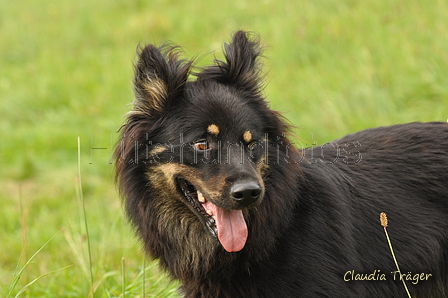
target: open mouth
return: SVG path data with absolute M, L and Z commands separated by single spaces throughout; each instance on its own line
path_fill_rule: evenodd
M 207 229 L 215 239 L 218 239 L 218 232 L 216 224 L 215 219 L 211 210 L 206 210 L 204 204 L 207 200 L 206 199 L 201 192 L 196 189 L 193 184 L 192 184 L 187 180 L 181 177 L 177 177 L 177 182 L 185 197 L 189 204 L 191 205 L 205 225 Z
M 182 177 L 178 177 L 177 182 L 184 196 L 187 203 L 191 206 L 193 211 L 204 224 L 207 229 L 215 239 L 219 240 L 224 249 L 229 252 L 236 252 L 242 250 L 244 247 L 248 237 L 248 230 L 246 222 L 244 218 L 242 210 L 227 210 L 217 206 L 208 199 L 189 181 Z

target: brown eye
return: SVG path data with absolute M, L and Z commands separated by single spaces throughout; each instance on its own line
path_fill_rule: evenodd
M 252 150 L 253 149 L 257 146 L 257 141 L 251 141 L 248 145 L 247 144 L 248 148 Z
M 198 142 L 194 144 L 195 149 L 199 151 L 205 151 L 209 149 L 210 149 L 210 147 L 207 142 L 203 141 L 202 142 Z

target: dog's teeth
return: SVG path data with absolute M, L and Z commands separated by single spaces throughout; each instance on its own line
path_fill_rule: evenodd
M 206 200 L 202 193 L 198 191 L 197 190 L 198 197 L 198 201 L 201 203 L 205 203 L 206 201 Z
M 211 210 L 206 210 L 206 213 L 211 216 L 213 216 L 213 211 Z

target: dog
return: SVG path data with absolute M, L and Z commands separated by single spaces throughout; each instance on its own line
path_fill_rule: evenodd
M 304 297 L 360 298 L 391 297 L 448 297 L 448 124 L 440 122 L 403 124 L 364 130 L 323 145 L 305 148 L 289 141 L 290 127 L 279 113 L 270 109 L 263 93 L 262 48 L 259 38 L 253 33 L 238 31 L 224 47 L 224 58 L 205 68 L 194 67 L 193 61 L 181 59 L 179 47 L 164 45 L 139 47 L 135 69 L 134 88 L 135 98 L 133 110 L 127 114 L 114 154 L 117 184 L 124 201 L 125 211 L 148 255 L 159 260 L 160 266 L 181 283 L 180 291 L 184 297 L 279 298 Z M 390 220 L 380 226 L 380 215 L 383 211 Z

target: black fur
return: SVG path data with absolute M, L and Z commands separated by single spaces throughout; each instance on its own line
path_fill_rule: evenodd
M 448 123 L 413 123 L 365 130 L 316 148 L 297 149 L 286 139 L 287 126 L 277 113 L 269 109 L 262 95 L 259 58 L 262 50 L 257 40 L 242 30 L 234 35 L 231 43 L 225 45 L 225 61 L 216 61 L 214 65 L 195 73 L 197 80 L 187 81 L 191 68 L 191 61 L 179 60 L 175 49 L 148 46 L 140 51 L 134 81 L 136 98 L 133 111 L 129 113 L 115 153 L 117 182 L 125 203 L 126 211 L 149 255 L 160 260 L 161 266 L 182 283 L 181 291 L 185 297 L 258 297 L 334 297 L 348 298 L 408 297 L 398 275 L 392 274 L 396 269 L 379 216 L 381 212 L 386 212 L 390 222 L 387 228 L 402 273 L 412 277 L 406 282 L 412 297 L 448 297 Z M 197 199 L 199 189 L 210 202 L 226 212 L 243 213 L 249 234 L 243 249 L 228 253 L 217 239 L 210 218 L 200 213 L 201 203 L 186 200 Z M 242 181 L 258 185 L 262 191 L 256 202 L 248 207 L 238 203 L 231 189 Z M 377 280 L 354 280 L 360 274 Z

